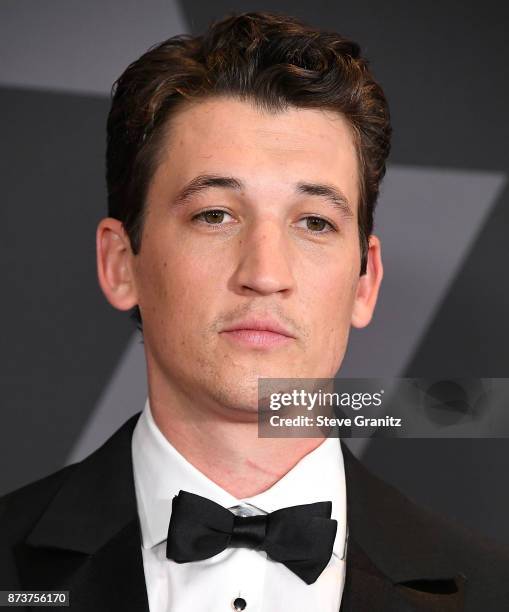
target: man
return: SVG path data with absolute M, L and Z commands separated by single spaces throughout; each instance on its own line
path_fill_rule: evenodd
M 340 369 L 351 326 L 364 327 L 371 321 L 383 273 L 380 242 L 373 234 L 373 213 L 388 154 L 391 129 L 387 102 L 355 44 L 335 34 L 320 32 L 287 17 L 252 12 L 213 25 L 202 37 L 176 37 L 157 45 L 129 67 L 118 80 L 108 121 L 107 177 L 110 213 L 97 228 L 98 278 L 106 298 L 116 309 L 134 311 L 143 332 L 149 390 L 146 406 L 89 458 L 2 499 L 1 589 L 68 590 L 73 611 L 129 610 L 163 612 L 190 610 L 395 611 L 505 610 L 509 605 L 508 562 L 503 554 L 417 507 L 369 473 L 336 438 L 262 438 L 258 436 L 258 378 L 331 378 Z

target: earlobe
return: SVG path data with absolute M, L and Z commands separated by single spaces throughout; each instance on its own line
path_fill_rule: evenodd
M 383 268 L 381 256 L 381 246 L 380 241 L 375 235 L 371 235 L 369 239 L 369 245 L 367 261 L 366 273 L 359 278 L 358 285 L 353 307 L 351 321 L 352 326 L 358 328 L 363 328 L 369 324 L 373 315 L 381 282 L 383 277 Z
M 137 294 L 132 269 L 132 253 L 129 239 L 120 220 L 109 217 L 101 220 L 97 228 L 96 238 L 97 271 L 99 284 L 106 298 L 111 305 L 120 310 L 129 310 L 137 304 Z

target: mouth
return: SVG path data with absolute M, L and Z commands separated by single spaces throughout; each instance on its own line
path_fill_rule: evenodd
M 254 348 L 268 348 L 282 346 L 291 342 L 295 337 L 289 330 L 278 322 L 271 320 L 252 319 L 239 322 L 229 326 L 220 332 L 223 337 L 238 345 Z

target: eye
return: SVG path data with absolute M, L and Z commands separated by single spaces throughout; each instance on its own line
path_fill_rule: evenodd
M 214 209 L 210 210 L 204 211 L 198 214 L 193 217 L 193 221 L 200 221 L 206 224 L 211 225 L 221 225 L 224 219 L 225 215 L 231 216 L 226 211 L 218 209 Z
M 305 229 L 314 233 L 327 233 L 331 231 L 337 231 L 334 227 L 330 222 L 325 219 L 315 216 L 307 216 L 300 220 L 306 222 L 306 226 Z M 325 231 L 323 231 L 326 227 L 330 228 Z

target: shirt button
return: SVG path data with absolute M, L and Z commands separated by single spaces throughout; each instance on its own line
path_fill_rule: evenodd
M 233 602 L 233 609 L 236 611 L 242 611 L 246 609 L 247 605 L 247 604 L 246 600 L 240 597 L 237 597 Z

